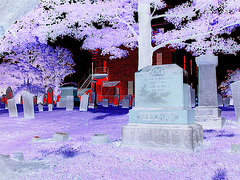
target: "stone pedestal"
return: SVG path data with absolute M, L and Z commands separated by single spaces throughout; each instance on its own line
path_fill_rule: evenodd
M 196 122 L 204 127 L 202 128 L 204 129 L 213 129 L 220 128 L 224 125 L 225 121 L 225 119 L 221 117 L 221 111 L 218 107 L 217 85 L 216 78 L 216 67 L 218 64 L 218 57 L 211 54 L 207 54 L 207 55 L 200 56 L 196 58 L 196 62 L 199 69 L 199 79 L 198 92 L 198 96 L 199 102 L 198 107 L 195 108 L 195 114 Z
M 203 131 L 201 126 L 195 123 L 195 116 L 194 109 L 191 108 L 190 97 L 190 92 L 188 86 L 183 84 L 183 69 L 175 64 L 167 65 L 148 66 L 135 73 L 135 107 L 129 111 L 129 124 L 122 127 L 122 146 L 135 146 L 151 148 L 181 151 L 194 152 L 197 148 L 201 146 L 203 140 L 202 131 Z
M 201 125 L 195 123 L 187 125 L 177 125 L 155 124 L 136 124 L 130 123 L 122 127 L 122 145 L 126 146 L 147 147 L 155 149 L 171 150 L 175 151 L 175 150 L 187 152 L 195 152 L 198 148 L 202 146 L 202 142 L 203 132 Z

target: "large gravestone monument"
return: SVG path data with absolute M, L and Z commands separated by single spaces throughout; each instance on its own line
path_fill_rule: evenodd
M 240 81 L 237 81 L 235 82 L 230 85 L 231 87 L 232 95 L 233 99 L 234 107 L 236 118 L 238 125 L 240 124 Z
M 181 150 L 191 152 L 195 151 L 199 147 L 201 146 L 203 138 L 203 131 L 201 126 L 195 123 L 195 118 L 194 109 L 191 109 L 189 105 L 185 103 L 184 98 L 190 95 L 185 93 L 183 85 L 183 69 L 175 64 L 167 65 L 148 66 L 135 73 L 135 107 L 129 111 L 129 124 L 122 126 L 122 146 L 128 146 L 153 147 L 151 148 L 174 150 Z
M 24 116 L 25 119 L 31 119 L 35 118 L 34 111 L 33 99 L 33 95 L 29 92 L 25 91 L 22 91 L 23 102 Z
M 11 99 L 7 100 L 8 105 L 9 117 L 18 117 L 17 107 L 16 104 L 15 99 Z
M 218 107 L 217 87 L 216 76 L 216 67 L 218 64 L 218 57 L 211 54 L 207 54 L 207 55 L 200 56 L 196 58 L 196 62 L 199 69 L 199 74 L 198 97 L 199 101 L 198 103 L 198 107 L 195 108 L 195 113 L 196 123 L 202 125 L 203 129 L 216 129 L 220 128 L 224 125 L 225 121 L 225 119 L 221 117 L 221 111 Z

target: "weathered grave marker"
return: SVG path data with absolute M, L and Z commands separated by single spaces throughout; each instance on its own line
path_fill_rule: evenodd
M 23 103 L 24 114 L 24 118 L 27 119 L 35 118 L 34 111 L 33 100 L 33 96 L 30 92 L 24 91 L 22 91 Z
M 125 98 L 126 99 L 122 99 L 122 108 L 129 108 L 129 106 L 130 100 Z
M 224 99 L 223 97 L 223 106 L 225 107 L 229 107 L 230 103 L 230 98 L 229 97 L 225 97 Z
M 11 153 L 10 155 L 10 159 L 18 161 L 23 161 L 24 160 L 24 156 L 23 153 L 19 152 L 14 152 L 16 153 Z
M 105 107 L 109 107 L 109 100 L 107 99 L 102 99 L 102 106 Z
M 16 104 L 15 99 L 11 99 L 7 100 L 8 105 L 9 117 L 18 117 L 17 107 Z
M 82 95 L 81 98 L 79 111 L 87 111 L 88 109 L 88 107 L 89 95 Z
M 95 144 L 105 144 L 109 142 L 109 135 L 107 134 L 94 134 L 92 137 L 92 143 Z
M 233 153 L 240 153 L 240 145 L 232 144 L 231 151 Z
M 195 113 L 196 123 L 202 125 L 203 129 L 217 129 L 222 128 L 225 123 L 226 119 L 222 118 L 221 115 L 221 111 L 218 107 L 217 89 L 216 74 L 216 67 L 218 64 L 218 57 L 211 54 L 208 54 L 197 57 L 196 56 L 196 61 L 198 68 L 199 75 L 198 96 L 198 107 L 195 108 Z
M 218 96 L 218 106 L 223 106 L 223 98 L 219 93 Z
M 42 103 L 39 103 L 38 106 L 39 111 L 43 111 L 43 107 Z
M 66 101 L 66 111 L 72 111 L 74 107 L 74 96 L 67 96 Z
M 69 139 L 69 135 L 70 134 L 61 132 L 57 132 L 53 135 L 53 139 L 52 137 L 53 141 L 68 141 Z
M 48 104 L 48 111 L 52 111 L 53 109 L 53 104 Z
M 232 93 L 233 100 L 235 113 L 236 115 L 236 119 L 238 124 L 240 124 L 240 81 L 237 81 L 235 82 L 230 85 Z

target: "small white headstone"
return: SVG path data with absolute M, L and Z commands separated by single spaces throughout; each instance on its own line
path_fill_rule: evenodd
M 107 99 L 103 99 L 102 102 L 102 106 L 105 107 L 109 107 L 109 100 Z
M 109 142 L 109 135 L 105 134 L 94 134 L 92 137 L 92 143 L 97 144 L 104 144 Z
M 236 116 L 237 123 L 240 124 L 240 81 L 237 81 L 235 82 L 230 85 L 231 87 L 232 94 L 234 103 L 234 107 Z
M 122 108 L 129 108 L 129 99 L 122 99 Z
M 231 151 L 233 153 L 240 153 L 240 145 L 232 144 Z
M 38 106 L 39 111 L 43 111 L 43 107 L 42 103 L 39 103 Z
M 53 105 L 54 104 L 48 104 L 48 111 L 52 111 Z
M 18 161 L 23 161 L 24 159 L 24 157 L 23 153 L 19 152 L 14 152 L 16 153 L 12 153 L 10 156 L 10 159 Z
M 74 96 L 67 96 L 66 101 L 66 111 L 72 111 L 74 107 Z
M 35 118 L 34 113 L 33 97 L 33 96 L 30 92 L 24 91 L 22 91 L 23 104 L 24 114 L 24 118 L 26 119 L 30 119 Z
M 87 111 L 88 110 L 88 106 L 89 96 L 87 95 L 82 95 L 81 98 L 80 106 L 79 111 Z
M 11 99 L 7 100 L 9 115 L 9 117 L 18 117 L 17 107 L 15 101 L 15 99 Z
M 32 142 L 37 142 L 41 140 L 42 139 L 38 136 L 34 136 L 32 139 Z
M 69 139 L 69 134 L 67 133 L 57 132 L 53 135 L 53 139 L 52 137 L 53 141 L 68 141 Z

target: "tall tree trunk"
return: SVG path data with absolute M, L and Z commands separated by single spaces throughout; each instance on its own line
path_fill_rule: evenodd
M 138 70 L 139 70 L 147 66 L 151 66 L 152 64 L 152 59 L 153 49 L 151 43 L 151 18 L 150 5 L 149 3 L 139 2 L 138 5 L 138 12 L 139 30 L 139 36 L 138 41 L 139 45 L 138 52 Z

